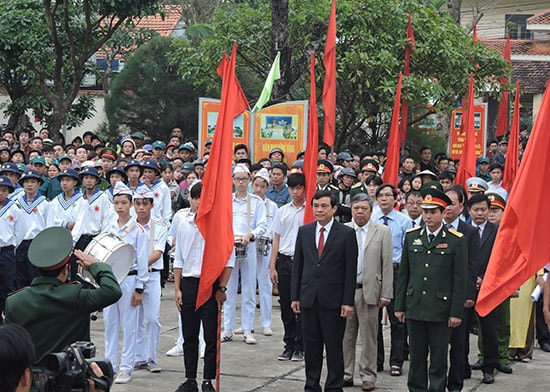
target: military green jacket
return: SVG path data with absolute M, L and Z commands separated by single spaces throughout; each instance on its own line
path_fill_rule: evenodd
M 409 230 L 406 234 L 398 277 L 395 301 L 395 311 L 404 311 L 406 318 L 413 320 L 439 322 L 446 322 L 449 317 L 463 318 L 466 291 L 467 271 L 468 267 L 467 244 L 461 233 L 454 230 L 443 227 L 434 240 L 429 244 L 426 228 L 419 227 Z
M 19 324 L 29 332 L 35 346 L 37 363 L 47 354 L 60 351 L 75 341 L 90 341 L 90 313 L 101 309 L 117 301 L 122 295 L 120 287 L 112 271 L 110 265 L 98 262 L 91 265 L 89 270 L 100 287 L 96 289 L 86 289 L 79 283 L 65 284 L 56 278 L 46 277 L 38 277 L 33 280 L 31 285 L 11 295 L 7 298 L 5 311 L 6 323 Z

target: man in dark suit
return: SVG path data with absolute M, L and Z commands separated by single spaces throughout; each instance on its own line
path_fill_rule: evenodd
M 337 208 L 337 200 L 329 190 L 320 190 L 313 195 L 312 206 L 316 222 L 299 227 L 295 249 L 291 282 L 291 307 L 295 313 L 301 313 L 304 336 L 305 365 L 306 377 L 305 391 L 321 392 L 320 381 L 324 347 L 326 351 L 328 373 L 324 391 L 342 391 L 344 375 L 344 368 L 342 343 L 347 318 L 353 313 L 358 251 L 356 236 L 354 230 L 334 220 L 333 216 Z
M 469 214 L 472 218 L 472 225 L 477 232 L 480 239 L 480 267 L 478 272 L 477 287 L 480 287 L 483 278 L 486 271 L 498 229 L 498 226 L 488 221 L 489 211 L 491 203 L 489 199 L 486 195 L 480 193 L 472 196 L 468 202 L 468 208 Z M 497 331 L 496 329 L 498 321 L 498 308 L 492 311 L 484 317 L 478 316 L 481 329 L 482 349 L 484 359 L 480 369 L 483 371 L 483 383 L 490 384 L 494 383 L 494 370 L 499 366 Z
M 406 321 L 410 338 L 410 364 L 408 376 L 408 390 L 412 392 L 445 392 L 448 347 L 452 330 L 461 324 L 464 311 L 467 271 L 467 255 L 466 244 L 462 234 L 451 228 L 447 228 L 443 223 L 443 211 L 452 202 L 440 189 L 427 187 L 422 189 L 423 203 L 422 202 L 423 216 L 426 226 L 413 228 L 407 232 L 403 249 L 395 299 L 395 316 L 401 323 Z M 428 371 L 428 352 L 430 356 Z
M 463 209 L 465 200 L 464 195 L 459 188 L 453 187 L 445 192 L 451 201 L 451 203 L 444 212 L 444 224 L 448 227 L 453 229 L 463 234 L 467 245 L 467 268 L 468 270 L 466 292 L 466 300 L 464 304 L 464 310 L 463 321 L 459 327 L 453 329 L 450 344 L 450 364 L 447 385 L 448 390 L 452 392 L 462 390 L 464 379 L 471 377 L 471 371 L 467 360 L 469 352 L 469 332 L 473 315 L 473 308 L 477 294 L 476 285 L 477 273 L 479 269 L 479 236 L 476 230 L 469 224 L 459 219 L 459 215 Z

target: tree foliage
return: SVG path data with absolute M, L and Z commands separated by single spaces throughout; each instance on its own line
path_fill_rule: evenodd
M 170 129 L 176 126 L 180 127 L 188 138 L 195 138 L 198 125 L 198 99 L 201 95 L 200 89 L 196 89 L 193 84 L 181 78 L 171 64 L 167 54 L 170 48 L 170 38 L 158 36 L 139 48 L 135 54 L 128 59 L 123 70 L 113 81 L 110 92 L 106 97 L 106 104 L 105 109 L 109 123 L 110 137 L 139 130 L 144 132 L 153 139 L 165 140 Z
M 412 56 L 411 75 L 403 81 L 404 94 L 410 101 L 412 116 L 407 123 L 412 124 L 432 112 L 449 109 L 466 90 L 469 72 L 475 72 L 477 87 L 498 95 L 498 78 L 493 77 L 505 73 L 505 64 L 500 54 L 476 43 L 459 27 L 447 13 L 439 14 L 434 7 L 422 5 L 418 0 L 338 0 L 337 5 L 337 126 L 336 149 L 354 146 L 374 148 L 384 144 L 390 119 L 398 73 L 402 71 L 406 44 L 407 13 L 411 11 L 417 47 Z M 176 59 L 184 58 L 179 63 L 180 74 L 206 89 L 211 94 L 217 93 L 220 83 L 215 71 L 224 50 L 228 50 L 236 39 L 239 43 L 237 66 L 237 74 L 250 101 L 259 96 L 263 82 L 277 49 L 290 53 L 281 60 L 283 79 L 276 83 L 271 103 L 292 99 L 305 99 L 308 95 L 307 57 L 312 50 L 316 52 L 318 89 L 320 95 L 323 76 L 322 59 L 331 1 L 312 2 L 307 0 L 272 0 L 251 6 L 246 1 L 216 12 L 212 27 L 215 33 L 194 46 L 183 40 L 174 42 L 172 57 Z M 272 9 L 288 4 L 288 39 L 274 48 L 272 30 Z

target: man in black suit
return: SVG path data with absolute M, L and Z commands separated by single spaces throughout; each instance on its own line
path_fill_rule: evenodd
M 486 271 L 498 229 L 498 226 L 488 221 L 490 207 L 491 203 L 489 199 L 486 195 L 480 193 L 472 196 L 468 202 L 468 208 L 469 214 L 472 218 L 472 225 L 480 237 L 480 263 L 477 281 L 477 287 L 480 287 L 483 278 Z M 481 337 L 483 342 L 482 349 L 484 360 L 481 369 L 483 372 L 483 383 L 490 384 L 494 383 L 494 370 L 499 366 L 497 333 L 496 328 L 498 320 L 498 310 L 496 308 L 484 317 L 478 316 L 481 329 Z
M 291 307 L 295 313 L 301 313 L 304 341 L 306 382 L 304 391 L 321 392 L 320 381 L 324 347 L 326 351 L 328 373 L 324 391 L 342 391 L 344 375 L 344 368 L 342 343 L 347 318 L 353 311 L 358 251 L 356 236 L 354 230 L 334 220 L 333 216 L 337 208 L 337 198 L 328 190 L 318 190 L 311 201 L 316 222 L 299 227 L 295 249 L 291 282 Z
M 444 223 L 448 228 L 452 228 L 463 234 L 467 242 L 468 254 L 468 270 L 466 292 L 466 300 L 464 306 L 464 313 L 461 325 L 453 329 L 450 344 L 450 364 L 447 382 L 447 387 L 449 391 L 462 391 L 464 379 L 471 377 L 471 371 L 467 360 L 469 352 L 469 332 L 473 310 L 477 293 L 476 288 L 476 281 L 479 268 L 479 236 L 476 230 L 469 224 L 459 219 L 459 214 L 463 210 L 464 206 L 465 197 L 460 188 L 453 187 L 446 191 L 446 195 L 450 198 L 451 203 L 446 209 L 444 213 Z

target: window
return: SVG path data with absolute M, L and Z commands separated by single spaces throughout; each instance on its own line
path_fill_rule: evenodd
M 527 29 L 527 19 L 534 14 L 525 14 L 527 15 L 519 14 L 506 14 L 505 17 L 505 24 L 506 34 L 510 34 L 510 39 L 532 39 L 532 32 Z

